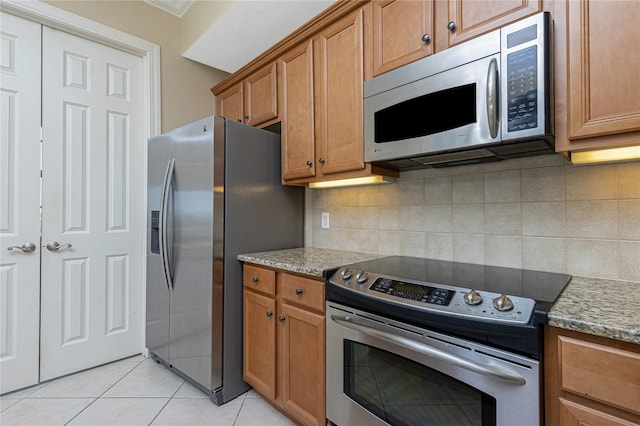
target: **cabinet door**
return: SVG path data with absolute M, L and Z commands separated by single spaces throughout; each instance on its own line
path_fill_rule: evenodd
M 244 123 L 252 126 L 256 126 L 277 117 L 278 112 L 277 97 L 277 82 L 276 63 L 273 62 L 248 77 L 245 81 L 244 96 L 245 96 L 244 103 L 245 110 Z
M 272 400 L 275 398 L 276 375 L 276 356 L 275 299 L 268 297 L 244 290 L 243 342 L 244 346 L 243 357 L 243 379 L 257 390 L 262 395 Z
M 372 41 L 373 75 L 375 76 L 432 54 L 434 50 L 433 32 L 434 26 L 433 0 L 373 0 L 372 5 Z
M 567 26 L 568 44 L 567 58 L 568 62 L 568 139 L 574 139 L 635 131 L 640 131 L 640 80 L 638 72 L 640 68 L 640 1 L 623 1 L 613 2 L 601 1 L 579 2 L 569 1 L 568 6 Z
M 637 426 L 637 424 L 591 408 L 562 398 L 560 398 L 560 424 L 563 426 L 579 426 L 583 425 L 598 426 Z
M 223 92 L 216 97 L 216 114 L 237 122 L 243 122 L 243 84 L 241 82 Z
M 284 180 L 297 178 L 314 177 L 316 172 L 315 161 L 314 106 L 314 92 L 313 45 L 311 39 L 289 51 L 279 59 L 279 63 L 282 91 L 282 129 L 282 174 Z
M 321 32 L 315 43 L 317 47 L 316 58 L 316 95 L 317 143 L 316 152 L 321 174 L 325 174 L 364 169 L 363 147 L 363 10 L 360 9 L 338 21 Z
M 436 50 L 440 51 L 530 15 L 542 10 L 542 1 L 538 0 L 487 0 L 483 1 L 473 0 L 449 0 L 445 1 L 439 1 L 436 6 Z
M 280 359 L 282 370 L 282 385 L 281 389 L 284 408 L 301 422 L 308 425 L 326 425 L 325 411 L 325 317 L 287 304 L 282 304 L 279 334 L 282 340 Z

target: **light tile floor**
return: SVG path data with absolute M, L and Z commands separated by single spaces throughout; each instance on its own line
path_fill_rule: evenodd
M 252 390 L 221 406 L 217 406 L 207 398 L 205 394 L 163 366 L 140 355 L 58 379 L 0 397 L 0 426 L 26 425 L 30 426 L 85 425 L 95 426 L 104 425 L 114 426 L 163 425 L 215 425 L 226 426 L 295 425 L 292 421 L 278 411 Z

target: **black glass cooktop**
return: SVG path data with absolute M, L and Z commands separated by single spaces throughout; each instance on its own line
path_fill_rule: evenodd
M 393 276 L 402 279 L 422 281 L 428 283 L 462 287 L 529 298 L 536 301 L 536 310 L 546 312 L 559 296 L 572 277 L 566 274 L 464 263 L 402 256 L 391 256 L 349 265 L 350 269 L 357 271 L 361 270 L 370 273 L 376 273 Z

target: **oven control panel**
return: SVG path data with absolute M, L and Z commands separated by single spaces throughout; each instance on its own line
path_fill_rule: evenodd
M 448 306 L 455 293 L 451 290 L 424 285 L 421 285 L 393 279 L 380 277 L 368 288 L 371 290 L 401 298 L 427 303 L 439 305 Z
M 380 300 L 393 304 L 445 315 L 490 322 L 521 324 L 528 324 L 535 309 L 535 301 L 529 298 L 513 296 L 475 289 L 416 281 L 364 271 L 355 271 L 344 267 L 337 270 L 329 280 L 330 285 L 335 285 L 364 296 Z

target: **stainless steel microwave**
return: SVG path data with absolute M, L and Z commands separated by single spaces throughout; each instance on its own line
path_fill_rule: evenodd
M 548 12 L 542 12 L 431 56 L 376 77 L 364 83 L 364 158 L 367 162 L 398 170 L 457 165 L 550 153 L 554 153 L 553 121 L 552 22 Z

